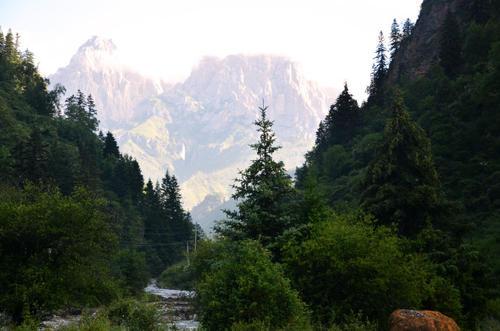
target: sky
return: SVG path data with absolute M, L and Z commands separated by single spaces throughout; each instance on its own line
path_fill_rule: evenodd
M 356 97 L 363 100 L 365 89 L 369 82 L 374 50 L 376 46 L 379 31 L 383 30 L 387 37 L 393 18 L 401 21 L 407 18 L 416 21 L 422 0 L 180 0 L 0 0 L 0 25 L 4 31 L 10 28 L 21 35 L 21 47 L 30 49 L 34 53 L 42 73 L 48 75 L 67 64 L 80 45 L 94 35 L 112 39 L 117 46 L 121 57 L 125 63 L 139 72 L 171 82 L 179 82 L 186 78 L 202 57 L 207 56 L 223 57 L 230 54 L 271 54 L 289 57 L 303 68 L 306 77 L 322 86 L 340 89 L 346 80 Z

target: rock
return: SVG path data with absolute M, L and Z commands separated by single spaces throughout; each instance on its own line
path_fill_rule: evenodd
M 460 329 L 453 319 L 437 311 L 421 310 L 423 311 L 401 309 L 395 311 L 390 315 L 389 322 L 389 330 L 392 331 L 459 331 Z

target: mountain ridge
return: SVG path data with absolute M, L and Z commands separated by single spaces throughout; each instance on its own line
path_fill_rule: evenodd
M 277 156 L 284 161 L 288 169 L 293 169 L 303 163 L 303 155 L 312 145 L 318 123 L 323 118 L 332 98 L 315 83 L 306 79 L 299 65 L 290 59 L 282 56 L 233 54 L 223 58 L 205 57 L 195 66 L 186 80 L 173 85 L 155 88 L 154 81 L 145 78 L 114 61 L 116 48 L 112 41 L 94 37 L 82 45 L 67 67 L 59 69 L 50 81 L 71 87 L 68 90 L 82 89 L 92 93 L 97 92 L 96 103 L 101 110 L 102 128 L 110 129 L 116 137 L 121 149 L 138 160 L 146 176 L 156 180 L 162 178 L 167 168 L 179 178 L 186 207 L 190 210 L 210 196 L 229 198 L 231 191 L 230 186 L 240 169 L 244 168 L 252 158 L 252 150 L 247 146 L 257 140 L 257 133 L 251 125 L 258 115 L 258 106 L 264 101 L 269 107 L 269 116 L 274 121 L 278 141 L 283 147 Z M 132 88 L 140 92 L 129 95 Z M 103 61 L 97 64 L 93 63 L 95 59 Z M 96 50 L 97 54 L 93 55 L 91 50 Z M 78 60 L 84 61 L 79 66 Z

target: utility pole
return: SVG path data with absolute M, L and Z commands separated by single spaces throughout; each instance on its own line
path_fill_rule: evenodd
M 189 241 L 187 241 L 186 244 L 186 248 L 187 266 L 191 265 L 190 264 L 189 253 Z

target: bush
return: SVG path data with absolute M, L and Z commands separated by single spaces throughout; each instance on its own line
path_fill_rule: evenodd
M 122 287 L 126 293 L 134 295 L 137 294 L 142 293 L 148 282 L 149 278 L 149 274 L 147 271 L 146 259 L 144 253 L 129 249 L 125 249 L 120 251 L 116 258 L 115 263 L 116 270 L 115 273 L 122 283 Z
M 159 285 L 164 288 L 171 288 L 187 290 L 192 290 L 194 287 L 194 276 L 191 267 L 186 264 L 187 263 L 183 261 L 169 267 L 164 271 L 161 274 L 158 281 Z
M 201 309 L 201 324 L 208 330 L 225 330 L 233 328 L 237 330 L 256 330 L 268 324 L 274 329 L 284 328 L 288 330 L 298 329 L 306 331 L 309 327 L 307 321 L 307 313 L 304 305 L 299 298 L 297 292 L 291 288 L 289 282 L 284 276 L 280 267 L 271 262 L 270 255 L 257 241 L 228 242 L 222 241 L 203 246 L 194 261 L 195 274 L 200 276 L 196 289 L 197 293 L 197 301 Z
M 82 318 L 78 324 L 71 325 L 64 327 L 60 328 L 59 331 L 119 331 L 123 329 L 120 327 L 112 327 L 111 323 L 107 317 L 103 314 L 97 314 L 97 316 L 91 316 L 87 314 L 81 317 Z
M 384 326 L 389 315 L 396 308 L 420 308 L 432 294 L 436 278 L 432 264 L 420 256 L 404 253 L 402 247 L 403 242 L 389 228 L 372 226 L 370 219 L 362 216 L 334 216 L 330 219 L 313 225 L 309 237 L 305 240 L 290 239 L 284 247 L 284 262 L 296 288 L 300 289 L 303 299 L 312 308 L 314 318 L 324 324 L 346 322 L 346 317 L 358 311 L 371 320 L 377 321 Z M 449 291 L 441 292 L 452 298 L 442 297 L 443 302 L 451 302 L 455 305 L 458 300 L 458 293 L 449 287 Z M 445 286 L 440 282 L 440 287 Z
M 103 212 L 103 202 L 84 189 L 78 189 L 70 196 L 64 196 L 55 188 L 42 189 L 33 185 L 27 185 L 23 190 L 4 188 L 0 188 L 0 294 L 0 306 L 18 322 L 25 316 L 31 315 L 35 317 L 42 312 L 69 306 L 98 305 L 112 300 L 118 292 L 116 282 L 112 277 L 108 262 L 115 253 L 116 245 L 116 237 L 111 228 L 109 220 Z
M 115 325 L 123 326 L 132 331 L 150 331 L 157 330 L 160 320 L 159 313 L 154 305 L 143 303 L 136 300 L 128 299 L 124 299 L 112 303 L 107 310 L 107 314 L 110 321 Z

